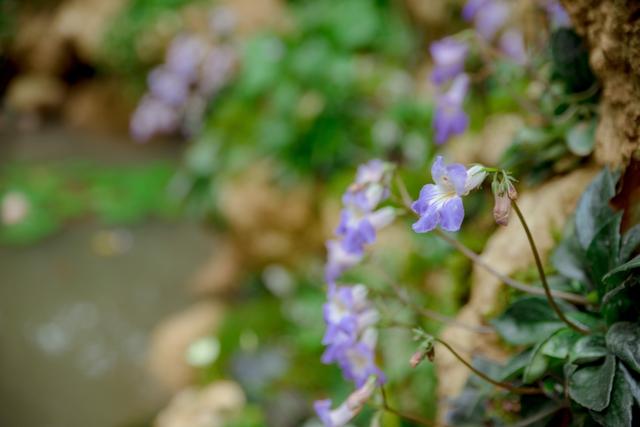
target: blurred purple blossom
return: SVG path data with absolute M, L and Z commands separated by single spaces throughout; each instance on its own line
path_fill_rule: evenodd
M 566 11 L 563 7 L 558 0 L 548 0 L 545 5 L 546 10 L 551 22 L 551 26 L 554 28 L 565 27 L 571 27 L 571 22 L 569 17 Z
M 465 20 L 474 22 L 475 27 L 478 33 L 487 41 L 491 41 L 505 24 L 509 16 L 510 10 L 509 6 L 504 0 L 469 0 L 463 9 L 462 15 Z
M 432 166 L 431 173 L 435 184 L 427 184 L 421 189 L 419 197 L 413 204 L 412 208 L 420 217 L 418 221 L 413 224 L 413 231 L 420 233 L 429 232 L 438 226 L 447 231 L 459 231 L 464 217 L 464 208 L 461 198 L 480 185 L 484 180 L 486 173 L 481 166 L 475 166 L 467 170 L 464 165 L 456 163 L 445 165 L 442 156 L 437 156 Z
M 237 57 L 236 53 L 231 47 L 219 46 L 213 48 L 206 56 L 202 65 L 202 75 L 199 84 L 199 91 L 206 96 L 213 96 L 227 83 L 231 76 L 237 61 Z
M 508 29 L 500 36 L 499 45 L 501 51 L 518 65 L 525 65 L 528 59 L 525 47 L 523 34 L 519 30 L 513 29 Z
M 332 409 L 332 402 L 330 399 L 315 401 L 314 408 L 324 427 L 342 427 L 346 425 L 359 413 L 366 402 L 372 395 L 375 389 L 375 380 L 370 378 L 363 386 L 351 393 L 345 401 L 335 409 Z
M 177 111 L 173 108 L 149 95 L 146 95 L 139 104 L 134 113 L 130 123 L 130 130 L 133 138 L 141 142 L 146 142 L 155 135 L 161 133 L 168 133 L 175 132 L 179 125 L 179 117 Z
M 463 133 L 467 128 L 469 120 L 468 116 L 463 109 L 463 104 L 469 88 L 469 77 L 465 74 L 461 74 L 453 80 L 447 92 L 438 97 L 433 120 L 433 125 L 436 135 L 435 140 L 437 144 L 442 144 L 455 135 Z
M 178 107 L 186 101 L 189 91 L 189 83 L 179 75 L 171 71 L 165 66 L 160 66 L 151 71 L 148 77 L 148 84 L 150 92 L 155 98 L 171 106 Z
M 189 83 L 193 83 L 196 79 L 198 75 L 200 65 L 207 49 L 207 45 L 203 40 L 196 36 L 183 34 L 174 38 L 167 51 L 165 59 L 165 63 L 167 68 L 177 75 L 181 76 L 183 80 Z
M 434 62 L 434 68 L 431 76 L 434 83 L 440 85 L 462 73 L 464 69 L 464 65 L 468 52 L 468 46 L 465 42 L 459 41 L 452 37 L 448 37 L 432 43 L 430 47 L 430 52 Z

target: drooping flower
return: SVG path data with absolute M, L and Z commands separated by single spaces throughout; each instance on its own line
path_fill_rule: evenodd
M 335 409 L 332 409 L 332 402 L 330 399 L 315 401 L 314 408 L 324 427 L 343 427 L 359 413 L 366 402 L 372 395 L 375 389 L 375 378 L 370 378 L 363 386 L 351 393 L 345 401 Z
M 464 65 L 468 52 L 468 46 L 465 42 L 459 41 L 452 37 L 447 37 L 443 39 L 432 43 L 430 47 L 430 52 L 434 62 L 434 68 L 431 77 L 433 82 L 438 85 L 442 84 L 462 73 L 464 69 Z
M 518 65 L 524 65 L 527 61 L 527 55 L 524 43 L 523 33 L 515 29 L 508 29 L 500 36 L 499 45 L 501 51 Z
M 461 74 L 454 79 L 448 91 L 439 97 L 438 96 L 436 108 L 433 120 L 433 124 L 436 134 L 435 140 L 437 144 L 443 144 L 451 137 L 462 133 L 467 129 L 469 120 L 468 116 L 463 109 L 463 105 L 469 86 L 469 77 L 465 74 Z
M 429 232 L 438 226 L 447 231 L 458 231 L 464 218 L 464 208 L 461 198 L 480 185 L 486 176 L 484 169 L 480 166 L 475 166 L 467 170 L 462 164 L 454 164 L 445 165 L 442 156 L 438 156 L 432 166 L 431 173 L 435 184 L 427 184 L 421 189 L 419 197 L 413 204 L 412 208 L 420 217 L 418 221 L 413 224 L 413 230 L 419 233 Z

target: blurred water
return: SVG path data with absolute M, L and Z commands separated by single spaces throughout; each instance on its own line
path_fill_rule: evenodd
M 213 244 L 211 236 L 196 224 L 151 222 L 126 229 L 105 229 L 98 224 L 88 221 L 65 227 L 64 231 L 33 246 L 24 248 L 0 248 L 0 427 L 118 427 L 132 425 L 150 417 L 169 396 L 145 372 L 145 351 L 151 329 L 164 317 L 187 306 L 191 300 L 184 286 L 185 282 L 210 254 Z M 42 161 L 51 158 L 97 158 L 110 165 L 114 162 L 142 162 L 156 158 L 179 157 L 174 149 L 164 147 L 146 152 L 128 142 L 88 141 L 86 137 L 53 128 L 43 134 L 0 136 L 3 142 L 1 151 L 15 159 Z

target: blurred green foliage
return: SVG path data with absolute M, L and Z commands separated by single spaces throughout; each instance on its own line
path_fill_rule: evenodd
M 27 202 L 26 216 L 14 224 L 5 224 L 0 226 L 0 243 L 19 245 L 33 243 L 56 232 L 67 223 L 87 217 L 93 217 L 107 225 L 120 225 L 137 223 L 150 217 L 172 218 L 177 214 L 179 205 L 177 201 L 172 199 L 167 191 L 168 184 L 175 172 L 175 167 L 166 163 L 158 163 L 145 166 L 140 165 L 123 167 L 109 166 L 100 166 L 86 162 L 65 162 L 57 164 L 30 165 L 15 163 L 4 165 L 0 176 L 0 201 L 10 194 L 20 194 Z

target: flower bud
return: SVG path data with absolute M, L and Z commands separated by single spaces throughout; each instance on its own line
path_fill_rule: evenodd
M 507 193 L 510 200 L 517 200 L 518 196 L 518 193 L 514 186 L 510 181 L 508 184 Z
M 495 220 L 497 224 L 505 226 L 508 225 L 511 209 L 511 200 L 509 197 L 508 192 L 504 193 L 496 192 L 494 195 L 495 205 L 494 203 L 493 215 Z
M 426 357 L 430 361 L 434 361 L 435 354 L 433 346 L 431 346 L 426 348 L 422 347 L 417 350 L 410 358 L 410 364 L 412 368 L 416 368 Z

